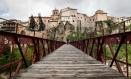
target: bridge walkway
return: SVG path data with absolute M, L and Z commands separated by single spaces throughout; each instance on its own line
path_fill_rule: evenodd
M 71 45 L 67 44 L 66 44 L 55 50 L 55 51 L 44 58 L 42 59 L 38 62 L 32 65 L 23 72 L 19 74 L 14 78 L 12 79 L 126 79 L 126 77 L 125 77 L 116 71 L 112 69 L 98 61 L 87 55 L 83 52 Z

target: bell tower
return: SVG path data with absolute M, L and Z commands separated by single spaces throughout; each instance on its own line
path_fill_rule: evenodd
M 54 9 L 52 12 L 53 15 L 59 15 L 59 10 L 58 9 Z
M 54 9 L 52 12 L 51 19 L 53 21 L 58 21 L 60 17 L 60 14 L 58 9 Z

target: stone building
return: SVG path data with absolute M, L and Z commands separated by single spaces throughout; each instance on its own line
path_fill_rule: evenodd
M 52 12 L 51 19 L 50 17 L 49 24 L 49 28 L 55 27 L 59 24 L 60 20 L 60 13 L 58 9 L 54 9 Z
M 96 22 L 100 21 L 104 21 L 108 20 L 108 18 L 107 13 L 101 10 L 97 10 L 94 15 L 89 17 L 89 21 L 87 22 L 89 22 L 89 26 L 93 28 L 94 29 L 95 29 L 96 23 Z
M 117 23 L 119 23 L 125 21 L 125 25 L 127 26 L 131 25 L 131 17 L 127 17 L 123 16 L 124 17 L 117 17 L 113 18 L 113 21 Z
M 26 26 L 25 26 L 22 24 L 24 23 L 19 20 L 18 20 L 13 19 L 9 20 L 1 22 L 1 29 L 0 30 L 4 31 L 9 32 L 20 34 L 24 34 L 25 36 L 26 32 Z
M 68 7 L 64 9 L 61 9 L 61 21 L 65 23 L 68 21 L 70 23 L 74 26 L 75 26 L 75 30 L 78 28 L 82 30 L 85 30 L 80 28 L 89 27 L 88 25 L 89 21 L 88 23 L 89 19 L 88 16 L 85 14 L 79 13 L 78 14 L 77 9 L 73 9 L 73 8 Z
M 61 9 L 60 13 L 61 11 L 61 21 L 64 22 L 64 25 L 67 21 L 76 27 L 77 25 L 77 9 L 72 9 L 74 8 L 66 7 L 68 8 Z
M 94 17 L 95 21 L 103 21 L 107 20 L 107 13 L 101 10 L 97 10 L 95 13 Z
M 73 8 L 67 7 L 63 9 L 62 9 L 59 11 L 58 9 L 54 9 L 52 12 L 52 15 L 49 17 L 42 17 L 43 21 L 45 24 L 47 28 L 48 30 L 48 28 L 57 27 L 60 22 L 63 22 L 65 24 L 67 21 L 75 27 L 75 32 L 78 28 L 82 31 L 84 31 L 84 28 L 88 27 L 91 28 L 89 27 L 93 27 L 95 26 L 95 22 L 98 21 L 102 21 L 107 20 L 108 16 L 107 18 L 107 13 L 101 10 L 97 10 L 93 16 L 87 16 L 86 14 L 80 13 L 77 11 L 78 10 Z M 35 20 L 38 21 L 38 17 L 35 17 Z
M 1 30 L 4 31 L 8 32 L 17 33 L 17 28 L 18 24 L 14 22 L 16 20 L 11 20 L 9 21 L 4 21 L 0 24 L 3 24 L 1 26 Z
M 77 11 L 78 10 L 73 8 L 67 7 L 65 8 L 60 10 L 56 9 L 53 10 L 51 16 L 47 17 L 42 17 L 42 19 L 46 26 L 46 30 L 44 30 L 48 32 L 47 33 L 49 32 L 50 28 L 54 29 L 58 29 L 58 28 L 62 30 L 60 32 L 60 30 L 56 32 L 61 33 L 63 32 L 63 26 L 64 24 L 65 27 L 66 24 L 67 23 L 68 23 L 75 28 L 75 31 L 80 30 L 80 32 L 94 32 L 94 31 L 96 27 L 100 29 L 101 25 L 100 26 L 95 24 L 97 23 L 95 22 L 103 21 L 102 24 L 105 30 L 107 28 L 107 24 L 104 23 L 104 21 L 108 20 L 112 20 L 114 22 L 118 23 L 126 20 L 130 18 L 128 17 L 124 17 L 116 18 L 118 17 L 108 16 L 106 11 L 105 13 L 103 10 L 97 10 L 94 14 L 93 16 L 87 16 L 86 14 L 80 13 Z M 126 25 L 130 25 L 131 23 L 131 21 L 127 21 Z M 36 17 L 38 16 L 34 17 L 36 21 L 38 21 L 38 17 Z M 89 29 L 87 30 L 89 31 L 85 31 L 85 28 Z M 61 24 L 62 24 L 63 24 L 62 26 Z M 64 26 L 64 30 L 65 28 Z
M 41 17 L 44 24 L 45 24 L 46 28 L 44 29 L 50 29 L 48 28 L 56 27 L 58 25 L 60 18 L 60 13 L 58 9 L 54 9 L 52 12 L 52 15 L 48 17 L 47 16 L 43 17 Z M 35 21 L 38 25 L 39 21 L 39 16 L 34 16 Z M 30 21 L 30 16 L 29 19 Z
M 52 12 L 51 18 L 50 21 L 55 21 L 59 22 L 60 18 L 60 13 L 58 9 L 54 9 Z

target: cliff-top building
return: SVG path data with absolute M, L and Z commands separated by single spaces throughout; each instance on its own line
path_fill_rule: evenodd
M 43 17 L 43 16 L 41 17 L 44 24 L 45 24 L 45 28 L 44 30 L 39 32 L 39 31 L 36 32 L 35 36 L 42 37 L 40 36 L 45 37 L 46 37 L 47 33 L 48 32 L 50 28 L 58 28 L 58 25 L 60 30 L 61 29 L 64 30 L 62 29 L 64 26 L 64 29 L 68 22 L 68 26 L 70 25 L 75 28 L 74 29 L 75 31 L 79 29 L 82 33 L 83 32 L 87 29 L 89 29 L 86 31 L 91 32 L 93 32 L 95 28 L 96 21 L 100 21 L 111 20 L 116 23 L 118 23 L 126 20 L 131 19 L 131 17 L 117 17 L 109 16 L 106 14 L 108 13 L 101 10 L 97 10 L 94 14 L 93 16 L 87 16 L 86 14 L 80 13 L 79 13 L 77 9 L 72 8 L 68 7 L 65 8 L 60 10 L 56 9 L 52 10 L 52 12 L 51 16 L 47 16 Z M 29 17 L 29 21 L 25 22 L 21 22 L 16 20 L 8 21 L 4 21 L 0 23 L 0 29 L 2 30 L 16 33 L 29 35 L 34 36 L 34 33 L 29 31 L 29 30 L 26 29 L 29 27 L 24 27 L 21 25 L 28 26 L 29 26 L 31 17 Z M 35 21 L 37 25 L 39 25 L 39 15 L 37 16 L 33 16 Z M 127 26 L 131 24 L 131 20 L 128 21 L 127 20 L 125 25 L 127 25 Z M 63 24 L 59 26 L 60 23 Z M 39 26 L 36 27 L 38 27 L 37 30 L 39 27 Z M 19 24 L 16 23 L 18 22 Z M 46 36 L 41 36 L 44 35 Z M 63 25 L 63 27 L 61 26 Z M 60 32 L 61 34 L 61 31 Z
M 97 10 L 94 14 L 93 16 L 87 16 L 86 14 L 80 13 L 79 13 L 77 9 L 72 8 L 68 7 L 65 8 L 60 10 L 56 9 L 53 10 L 51 16 L 47 17 L 46 15 L 46 17 L 42 17 L 42 19 L 44 23 L 46 26 L 46 30 L 51 29 L 49 28 L 57 27 L 59 24 L 60 23 L 62 22 L 64 25 L 68 22 L 74 26 L 75 27 L 75 31 L 79 29 L 82 33 L 83 32 L 85 31 L 85 28 L 91 29 L 87 32 L 93 32 L 95 30 L 96 22 L 99 21 L 111 20 L 117 23 L 121 22 L 127 19 L 127 17 L 120 17 L 120 18 L 109 16 L 108 17 L 107 12 L 105 12 L 102 10 Z M 36 16 L 34 17 L 36 22 L 38 22 L 38 16 Z M 127 22 L 129 23 L 125 23 L 129 25 L 130 23 L 131 25 L 131 22 Z M 106 25 L 103 27 L 107 28 L 107 25 Z
M 64 9 L 61 9 L 60 13 L 61 11 L 61 21 L 65 23 L 67 21 L 76 27 L 75 29 L 76 31 L 76 28 L 79 28 L 82 30 L 84 30 L 80 28 L 82 28 L 86 27 L 90 27 L 88 26 L 89 24 L 88 23 L 89 19 L 87 15 L 85 14 L 79 13 L 78 14 L 77 9 L 73 9 L 73 8 L 68 7 Z
M 65 24 L 67 21 L 72 24 L 75 28 L 75 30 L 78 28 L 83 31 L 84 31 L 84 28 L 87 27 L 93 27 L 95 26 L 95 22 L 98 21 L 103 21 L 108 19 L 107 13 L 101 10 L 97 10 L 93 16 L 87 16 L 86 14 L 80 13 L 77 11 L 78 10 L 73 8 L 67 7 L 63 9 L 62 9 L 59 11 L 58 9 L 54 9 L 52 12 L 52 15 L 48 17 L 41 17 L 43 18 L 43 22 L 45 23 L 47 30 L 48 28 L 57 27 L 60 22 L 63 22 Z M 39 17 L 35 17 L 36 22 L 38 18 Z

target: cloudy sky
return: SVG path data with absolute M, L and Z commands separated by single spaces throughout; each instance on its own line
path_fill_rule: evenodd
M 66 7 L 70 7 L 78 9 L 78 12 L 83 13 L 84 13 L 90 16 L 93 15 L 96 10 L 100 9 L 105 11 L 109 14 L 107 15 L 118 16 L 131 16 L 131 0 L 0 0 L 0 17 L 7 18 L 7 19 L 14 18 L 22 20 L 28 20 L 28 17 L 33 14 L 34 15 L 38 15 L 38 13 L 41 13 L 42 16 L 47 16 L 51 15 L 51 11 L 55 8 L 61 9 Z

